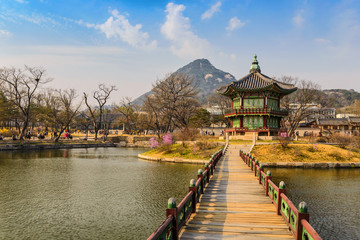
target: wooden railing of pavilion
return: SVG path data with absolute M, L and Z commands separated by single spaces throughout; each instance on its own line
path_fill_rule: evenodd
M 269 115 L 267 114 L 279 115 L 284 116 L 288 114 L 288 111 L 285 109 L 277 109 L 265 107 L 263 108 L 244 108 L 243 107 L 236 109 L 230 108 L 225 110 L 225 117 L 227 116 L 231 116 L 241 114 L 246 114 L 250 115 L 253 114 L 260 115 L 258 114 Z
M 262 165 L 250 154 L 245 153 L 240 150 L 240 156 L 243 160 L 250 168 L 258 179 L 260 184 L 264 187 L 266 196 L 269 196 L 272 202 L 276 206 L 277 214 L 282 216 L 289 227 L 289 229 L 294 235 L 296 240 L 321 240 L 321 238 L 317 232 L 313 228 L 309 223 L 309 214 L 307 211 L 307 206 L 305 202 L 301 202 L 299 205 L 299 209 L 297 209 L 291 201 L 286 195 L 285 183 L 281 181 L 278 188 L 272 181 L 271 172 L 269 171 L 265 173 Z
M 210 177 L 213 173 L 219 160 L 223 154 L 223 150 L 221 149 L 212 155 L 209 162 L 205 164 L 205 168 L 203 172 L 202 168 L 198 170 L 197 180 L 191 179 L 188 193 L 177 206 L 174 198 L 170 198 L 168 201 L 168 207 L 166 210 L 166 218 L 163 222 L 151 235 L 147 240 L 159 240 L 172 239 L 177 240 L 180 232 L 182 228 L 193 212 L 194 214 L 196 210 L 196 205 L 199 201 L 201 196 L 204 192 L 205 186 L 209 183 Z

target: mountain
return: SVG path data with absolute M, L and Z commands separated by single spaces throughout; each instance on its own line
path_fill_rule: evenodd
M 198 98 L 202 103 L 205 103 L 207 98 L 210 94 L 215 93 L 216 89 L 221 85 L 229 84 L 233 81 L 236 81 L 235 77 L 229 73 L 223 71 L 216 68 L 206 59 L 198 59 L 178 69 L 175 73 L 181 73 L 185 74 L 189 77 L 194 79 L 194 83 L 195 83 L 199 91 Z M 151 90 L 150 92 L 145 93 L 133 101 L 134 104 L 141 104 L 147 95 L 151 94 Z
M 356 91 L 353 89 L 348 90 L 344 89 L 329 89 L 321 91 L 326 95 L 328 99 L 327 101 L 329 106 L 331 107 L 340 108 L 348 106 L 354 103 L 355 101 L 360 99 L 360 93 Z

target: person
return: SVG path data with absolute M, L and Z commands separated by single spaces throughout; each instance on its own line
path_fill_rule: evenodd
M 12 137 L 13 142 L 14 141 L 17 140 L 16 135 L 13 134 Z
M 3 140 L 3 136 L 4 135 L 0 134 L 0 140 Z
M 296 131 L 296 141 L 298 141 L 299 133 L 299 131 Z

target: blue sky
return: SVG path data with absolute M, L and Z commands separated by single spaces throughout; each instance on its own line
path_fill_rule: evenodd
M 249 0 L 233 0 L 135 1 L 65 0 L 61 1 L 41 0 L 0 0 L 0 66 L 40 66 L 47 69 L 47 74 L 54 79 L 48 86 L 54 88 L 76 88 L 79 94 L 96 89 L 98 83 L 117 86 L 118 90 L 111 100 L 116 101 L 126 96 L 134 98 L 149 90 L 154 81 L 198 58 L 207 58 L 215 67 L 233 74 L 237 79 L 247 74 L 254 54 L 256 53 L 263 73 L 270 76 L 288 75 L 316 82 L 324 89 L 333 88 L 340 88 L 360 90 L 360 1 L 329 1 L 265 0 L 261 1 Z

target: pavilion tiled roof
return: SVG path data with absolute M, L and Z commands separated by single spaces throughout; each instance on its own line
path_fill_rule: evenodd
M 321 125 L 334 126 L 345 125 L 349 125 L 349 123 L 348 118 L 333 118 L 331 119 L 317 119 L 317 125 Z
M 250 73 L 236 82 L 233 82 L 231 85 L 237 88 L 240 88 L 245 90 L 262 89 L 263 89 L 275 84 L 281 89 L 294 91 L 297 89 L 294 85 L 282 83 L 265 75 L 260 73 L 261 72 L 256 72 L 254 73 Z
M 261 73 L 260 67 L 257 61 L 256 55 L 255 55 L 249 74 L 235 82 L 232 82 L 231 84 L 220 87 L 217 91 L 219 93 L 225 95 L 232 93 L 234 91 L 242 92 L 245 91 L 254 91 L 270 89 L 280 92 L 285 95 L 293 92 L 298 89 L 292 84 L 288 84 L 280 82 L 265 75 Z
M 359 124 L 360 122 L 360 117 L 349 117 L 349 121 L 352 123 Z

